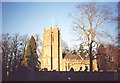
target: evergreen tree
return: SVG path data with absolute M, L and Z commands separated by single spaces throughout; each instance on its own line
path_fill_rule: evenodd
M 77 54 L 76 50 L 74 49 L 72 52 L 72 54 Z
M 36 50 L 37 48 L 35 40 L 33 36 L 32 35 L 26 50 L 25 53 L 24 57 L 23 64 L 30 69 L 32 68 L 30 67 L 36 67 L 38 60 L 38 56 Z

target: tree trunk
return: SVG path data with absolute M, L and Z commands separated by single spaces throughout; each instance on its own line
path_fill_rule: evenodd
M 31 67 L 30 68 L 31 72 L 31 76 L 30 77 L 31 81 L 34 81 L 34 71 L 35 67 L 34 60 L 34 55 L 32 51 L 32 48 L 30 46 L 31 52 Z
M 90 44 L 89 50 L 90 54 L 89 52 L 90 60 L 90 72 L 94 71 L 93 70 L 92 65 L 93 64 L 92 61 L 92 46 L 93 40 Z

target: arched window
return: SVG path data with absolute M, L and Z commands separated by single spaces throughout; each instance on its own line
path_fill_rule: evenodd
M 87 71 L 88 70 L 88 66 L 85 66 L 85 70 L 83 71 Z
M 82 69 L 82 67 L 80 67 L 80 72 Z

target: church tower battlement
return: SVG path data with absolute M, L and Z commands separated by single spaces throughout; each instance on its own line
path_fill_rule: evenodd
M 59 27 L 55 27 L 53 30 L 52 27 L 49 28 L 51 29 L 45 30 L 45 29 L 44 27 L 43 42 L 42 54 L 41 65 L 42 70 L 43 68 L 47 68 L 49 72 L 50 71 L 53 70 L 60 71 L 61 70 L 61 66 L 62 54 L 61 39 L 60 29 L 57 28 Z

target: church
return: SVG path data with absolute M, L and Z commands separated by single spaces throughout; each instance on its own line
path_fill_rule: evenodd
M 88 70 L 86 71 L 90 71 L 90 59 L 88 58 L 89 59 L 84 59 L 79 55 L 73 55 L 67 54 L 63 59 L 62 55 L 63 57 L 62 53 L 61 38 L 61 30 L 57 27 L 56 27 L 52 29 L 52 26 L 50 26 L 50 29 L 46 30 L 44 27 L 43 42 L 42 54 L 41 65 L 41 69 L 47 68 L 48 71 L 54 71 L 52 70 L 59 71 L 70 71 L 71 67 L 72 69 L 73 67 L 74 71 L 79 71 L 81 67 L 81 71 L 84 71 L 86 68 L 87 66 Z M 97 61 L 95 60 L 93 60 L 93 71 L 98 71 L 97 65 Z

